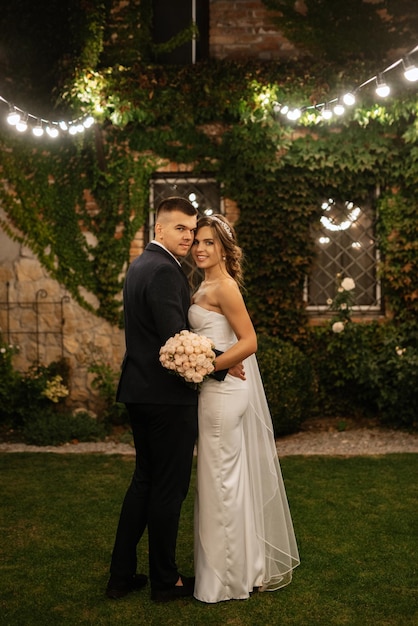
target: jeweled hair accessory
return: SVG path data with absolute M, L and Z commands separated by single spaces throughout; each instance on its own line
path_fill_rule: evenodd
M 221 220 L 215 215 L 210 215 L 211 219 L 214 220 L 221 225 L 229 237 L 229 238 L 233 239 L 233 235 L 232 231 L 230 227 L 227 223 L 222 220 Z

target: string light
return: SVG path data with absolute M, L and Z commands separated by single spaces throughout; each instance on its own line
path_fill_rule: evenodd
M 32 131 L 35 136 L 38 137 L 42 136 L 44 134 L 44 130 L 42 124 L 42 122 L 39 118 L 37 125 L 32 128 Z
M 330 104 L 326 103 L 322 110 L 321 114 L 323 119 L 327 120 L 331 119 L 332 115 L 333 115 L 332 111 L 329 107 L 329 105 Z
M 350 92 L 347 92 L 343 97 L 343 102 L 348 106 L 352 106 L 355 104 L 356 100 L 354 95 Z
M 37 137 L 42 137 L 45 133 L 51 138 L 57 138 L 61 132 L 68 133 L 71 135 L 82 133 L 93 125 L 95 121 L 92 116 L 82 117 L 67 122 L 63 120 L 59 121 L 53 121 L 45 119 L 27 112 L 8 101 L 0 95 L 0 101 L 9 106 L 9 110 L 6 119 L 9 125 L 13 126 L 18 132 L 23 133 L 31 128 L 33 135 Z
M 337 224 L 331 216 L 330 218 L 324 215 L 321 216 L 320 221 L 327 230 L 335 232 L 348 230 L 357 221 L 361 214 L 361 210 L 358 206 L 354 206 L 354 203 L 350 201 L 346 201 L 344 204 L 348 212 L 346 219 Z M 322 203 L 321 207 L 324 212 L 330 212 L 334 208 L 335 202 L 332 198 Z M 323 240 L 321 243 L 325 243 Z
M 55 123 L 51 123 L 53 124 L 50 126 L 49 125 L 46 127 L 46 131 L 48 135 L 52 138 L 54 138 L 58 137 L 59 133 L 58 129 Z
M 390 93 L 390 88 L 387 84 L 383 79 L 382 75 L 378 75 L 376 78 L 376 82 L 377 86 L 375 91 L 377 95 L 383 98 L 387 97 Z
M 27 129 L 28 124 L 27 123 L 27 119 L 28 117 L 26 113 L 23 117 L 18 116 L 20 117 L 19 118 L 15 126 L 16 128 L 19 132 L 25 132 Z
M 14 107 L 10 106 L 9 111 L 9 113 L 7 117 L 7 122 L 11 125 L 16 125 L 18 122 L 20 118 L 20 114 L 16 111 Z
M 414 82 L 418 80 L 418 69 L 410 60 L 408 56 L 403 60 L 404 74 L 405 78 L 410 82 Z
M 289 105 L 273 101 L 273 110 L 276 115 L 280 114 L 292 122 L 299 120 L 305 112 L 313 111 L 319 113 L 318 119 L 331 120 L 334 114 L 338 117 L 342 116 L 345 111 L 344 105 L 351 107 L 355 104 L 358 93 L 371 83 L 376 82 L 376 93 L 379 97 L 386 98 L 390 93 L 390 86 L 384 81 L 384 75 L 402 64 L 404 71 L 404 76 L 407 81 L 412 82 L 418 81 L 418 67 L 412 62 L 410 57 L 418 51 L 418 45 L 400 59 L 399 59 L 377 74 L 343 95 L 326 102 L 306 106 L 290 108 Z M 24 133 L 30 126 L 34 135 L 40 138 L 45 133 L 52 138 L 58 137 L 62 131 L 73 136 L 82 133 L 93 125 L 95 120 L 91 115 L 68 121 L 52 121 L 35 116 L 21 109 L 0 96 L 0 101 L 9 106 L 7 122 L 19 132 Z M 265 96 L 261 104 L 266 107 L 270 105 L 270 98 Z M 333 108 L 329 105 L 335 104 Z
M 404 56 L 393 63 L 375 75 L 369 78 L 361 84 L 347 92 L 343 95 L 327 101 L 312 105 L 290 108 L 286 103 L 275 102 L 273 108 L 275 115 L 279 113 L 285 117 L 290 121 L 296 121 L 306 113 L 312 112 L 318 114 L 303 118 L 306 123 L 313 123 L 322 120 L 328 121 L 332 119 L 334 115 L 338 117 L 342 116 L 346 111 L 345 107 L 352 107 L 356 104 L 359 93 L 369 85 L 375 82 L 375 91 L 378 96 L 385 99 L 391 92 L 390 85 L 386 82 L 385 78 L 388 73 L 401 65 L 403 66 L 403 75 L 406 80 L 410 82 L 414 82 L 418 81 L 418 68 L 413 62 L 410 57 L 418 52 L 418 44 Z
M 344 114 L 345 110 L 345 108 L 339 99 L 333 109 L 335 115 L 340 116 Z

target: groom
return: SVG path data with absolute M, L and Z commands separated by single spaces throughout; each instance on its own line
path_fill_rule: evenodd
M 124 286 L 124 305 L 126 348 L 116 400 L 125 403 L 129 414 L 136 451 L 136 467 L 123 503 L 114 546 L 106 595 L 111 598 L 119 598 L 146 585 L 147 577 L 143 574 L 136 574 L 137 559 L 136 552 L 137 545 L 147 526 L 149 547 L 149 568 L 152 600 L 160 602 L 193 595 L 194 579 L 179 573 L 176 562 L 176 544 L 181 507 L 189 486 L 194 447 L 197 436 L 197 391 L 163 368 L 159 361 L 159 350 L 169 337 L 188 327 L 187 315 L 190 304 L 189 285 L 178 259 L 186 256 L 193 242 L 197 221 L 197 210 L 187 199 L 172 197 L 162 201 L 156 212 L 155 238 L 129 267 Z

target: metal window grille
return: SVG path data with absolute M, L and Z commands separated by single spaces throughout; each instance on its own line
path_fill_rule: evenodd
M 192 202 L 198 210 L 199 215 L 209 215 L 223 212 L 223 206 L 220 186 L 216 179 L 209 177 L 195 177 L 189 174 L 184 175 L 178 174 L 174 176 L 171 174 L 158 174 L 151 180 L 150 195 L 150 205 L 152 209 L 150 213 L 148 237 L 148 241 L 152 240 L 154 233 L 154 226 L 155 210 L 163 199 L 172 196 L 178 196 L 186 198 Z M 189 254 L 182 262 L 182 265 L 191 285 L 194 287 L 201 281 L 201 273 L 196 268 Z
M 329 312 L 327 301 L 334 298 L 339 284 L 338 278 L 351 277 L 355 282 L 353 311 L 360 313 L 380 313 L 382 309 L 381 287 L 376 272 L 379 255 L 375 234 L 376 215 L 371 202 L 366 202 L 360 206 L 351 201 L 329 199 L 321 205 L 321 219 L 312 229 L 317 251 L 316 262 L 305 286 L 305 297 L 308 312 L 315 314 L 324 314 Z

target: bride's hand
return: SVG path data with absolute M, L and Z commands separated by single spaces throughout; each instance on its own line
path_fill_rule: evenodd
M 239 363 L 229 368 L 228 373 L 233 376 L 242 380 L 246 380 L 246 378 L 243 363 Z

